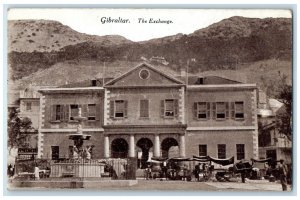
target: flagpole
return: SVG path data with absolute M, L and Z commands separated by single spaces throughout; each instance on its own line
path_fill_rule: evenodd
M 104 86 L 105 74 L 105 59 L 103 63 L 103 68 L 102 81 L 102 83 L 103 81 L 102 86 Z
M 187 112 L 188 108 L 187 110 L 188 102 L 188 73 L 189 63 L 189 59 L 187 60 L 186 71 L 186 78 L 185 76 L 186 80 L 186 87 L 185 102 L 185 112 L 186 124 L 188 124 L 188 116 Z

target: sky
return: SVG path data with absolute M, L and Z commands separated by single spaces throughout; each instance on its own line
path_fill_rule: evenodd
M 101 9 L 97 8 L 91 9 L 85 8 L 87 9 L 47 9 L 33 8 L 29 9 L 19 8 L 9 9 L 7 20 L 36 19 L 54 20 L 66 25 L 79 32 L 88 34 L 101 36 L 106 35 L 121 35 L 132 41 L 140 41 L 172 35 L 180 33 L 187 34 L 193 33 L 196 30 L 206 27 L 223 19 L 235 16 L 239 16 L 255 18 L 280 17 L 286 17 L 290 18 L 292 16 L 290 10 L 252 9 L 168 9 L 170 10 L 162 9 Z M 127 23 L 102 23 L 102 18 L 110 18 L 115 19 L 128 19 Z M 161 20 L 172 21 L 172 23 L 149 23 L 152 17 L 152 21 L 160 19 Z M 143 18 L 148 23 L 141 23 Z

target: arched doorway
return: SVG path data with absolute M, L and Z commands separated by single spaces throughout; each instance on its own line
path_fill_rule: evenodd
M 128 152 L 128 144 L 125 139 L 119 138 L 118 139 L 114 139 L 112 142 L 111 147 L 111 155 L 112 153 L 111 157 L 114 158 L 127 158 Z
M 139 168 L 143 169 L 147 167 L 147 161 L 149 158 L 149 151 L 152 146 L 153 148 L 153 144 L 151 140 L 147 138 L 140 138 L 142 139 L 138 140 L 137 145 L 140 149 L 141 147 L 142 153 L 141 158 L 139 158 Z
M 175 140 L 177 139 L 171 138 L 166 138 L 162 141 L 161 145 L 162 153 L 162 157 L 164 158 L 168 158 L 170 153 L 172 156 L 170 157 L 174 157 L 179 156 L 179 146 L 177 141 Z

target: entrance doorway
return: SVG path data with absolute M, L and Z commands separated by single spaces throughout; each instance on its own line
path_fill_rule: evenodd
M 119 139 L 115 139 L 112 141 L 111 148 L 111 155 L 112 153 L 111 157 L 114 158 L 127 158 L 128 154 L 128 143 L 126 142 L 127 141 L 121 138 L 117 138 Z
M 139 165 L 138 167 L 142 169 L 146 168 L 147 166 L 147 162 L 149 158 L 149 151 L 151 147 L 152 149 L 153 145 L 153 144 L 151 140 L 147 138 L 140 138 L 142 139 L 138 140 L 137 145 L 142 150 L 142 154 L 140 158 L 138 160 L 138 165 Z
M 169 156 L 172 157 L 178 157 L 179 155 L 179 146 L 177 141 L 175 140 L 177 139 L 171 138 L 167 138 L 163 140 L 161 144 L 162 153 L 162 157 L 165 158 L 169 158 Z

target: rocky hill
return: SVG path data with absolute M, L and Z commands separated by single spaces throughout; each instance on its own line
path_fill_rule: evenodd
M 146 59 L 156 56 L 165 58 L 168 64 L 167 66 L 175 71 L 185 68 L 188 60 L 195 58 L 196 62 L 189 62 L 189 68 L 190 72 L 197 73 L 201 73 L 205 71 L 235 70 L 243 70 L 250 74 L 251 70 L 245 70 L 254 63 L 269 63 L 269 60 L 275 60 L 278 62 L 283 62 L 287 70 L 291 72 L 292 44 L 292 20 L 289 18 L 270 18 L 262 19 L 238 17 L 232 17 L 211 25 L 205 28 L 197 30 L 193 33 L 188 35 L 181 34 L 139 42 L 132 42 L 121 36 L 93 36 L 77 32 L 59 22 L 42 20 L 21 20 L 9 22 L 9 55 L 10 79 L 17 81 L 19 84 L 30 82 L 29 80 L 39 80 L 43 79 L 42 72 L 46 73 L 47 77 L 51 77 L 51 72 L 61 72 L 62 77 L 68 73 L 69 80 L 76 80 L 78 74 L 88 74 L 83 78 L 87 78 L 95 73 L 85 73 L 89 67 L 85 63 L 98 63 L 100 66 L 105 60 L 108 68 L 122 65 L 127 66 L 141 61 L 141 58 Z M 272 67 L 269 69 L 276 72 L 280 69 Z M 69 73 L 73 66 L 76 73 Z M 68 70 L 58 70 L 58 68 L 68 68 Z M 68 63 L 76 63 L 71 65 Z M 266 69 L 265 73 L 269 73 Z
M 82 33 L 77 32 L 72 29 L 71 28 L 56 21 L 46 20 L 12 20 L 8 22 L 9 52 L 49 52 L 58 51 L 62 48 L 69 45 L 73 45 L 84 42 L 90 41 L 101 44 L 103 46 L 109 46 L 123 44 L 132 42 L 121 36 L 115 35 L 101 36 L 89 35 Z

